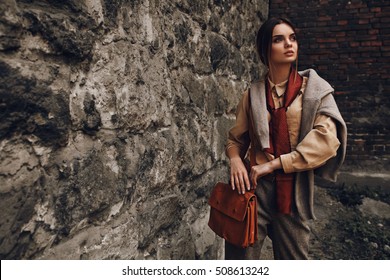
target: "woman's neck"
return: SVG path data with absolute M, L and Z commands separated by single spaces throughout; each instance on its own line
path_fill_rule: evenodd
M 283 65 L 279 65 L 277 66 L 273 65 L 273 68 L 271 64 L 269 71 L 269 76 L 271 80 L 274 84 L 278 84 L 288 80 L 291 68 L 291 65 L 289 64 L 285 64 Z

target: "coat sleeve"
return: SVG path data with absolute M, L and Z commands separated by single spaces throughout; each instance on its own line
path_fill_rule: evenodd
M 332 94 L 328 94 L 322 99 L 317 108 L 316 115 L 312 128 L 301 132 L 304 136 L 297 146 L 296 150 L 283 156 L 285 161 L 281 158 L 284 172 L 297 172 L 311 169 L 315 169 L 316 174 L 326 179 L 335 181 L 337 177 L 337 173 L 345 158 L 346 151 L 347 133 L 346 125 L 342 117 Z M 315 103 L 308 105 L 309 107 Z
M 234 126 L 229 130 L 227 143 L 226 144 L 226 153 L 230 149 L 236 149 L 240 155 L 243 160 L 246 154 L 250 144 L 249 129 L 249 102 L 248 98 L 249 96 L 248 91 L 245 91 L 237 107 L 236 114 L 236 120 Z
M 319 114 L 316 118 L 313 128 L 303 139 L 297 146 L 296 150 L 284 155 L 281 155 L 281 160 L 284 172 L 288 173 L 304 171 L 316 168 L 326 163 L 326 161 L 335 156 L 340 145 L 340 142 L 337 137 L 337 132 L 336 125 L 333 119 L 325 115 Z

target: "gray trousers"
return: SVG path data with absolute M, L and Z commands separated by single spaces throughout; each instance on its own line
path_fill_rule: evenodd
M 276 195 L 274 183 L 260 178 L 256 191 L 258 203 L 258 241 L 251 247 L 245 249 L 239 248 L 225 241 L 225 259 L 260 259 L 261 250 L 263 246 L 264 241 L 267 236 L 272 240 L 274 259 L 285 260 L 290 260 L 299 259 L 303 260 L 308 259 L 308 252 L 310 232 L 310 228 L 308 222 L 302 220 L 298 215 L 294 204 L 293 207 L 293 215 L 277 214 L 276 203 Z

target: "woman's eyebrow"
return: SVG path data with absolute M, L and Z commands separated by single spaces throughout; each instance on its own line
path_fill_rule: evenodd
M 277 34 L 277 35 L 272 36 L 272 38 L 279 37 L 283 37 L 285 36 L 281 34 Z M 292 33 L 288 36 L 292 36 L 296 34 L 295 33 Z

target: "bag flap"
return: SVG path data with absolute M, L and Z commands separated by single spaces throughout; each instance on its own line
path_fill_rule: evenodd
M 237 190 L 233 190 L 229 184 L 218 182 L 214 187 L 208 202 L 210 206 L 221 212 L 226 215 L 238 221 L 243 221 L 245 217 L 249 203 L 249 201 L 255 197 L 255 194 L 252 192 L 247 192 L 244 194 L 238 194 Z

